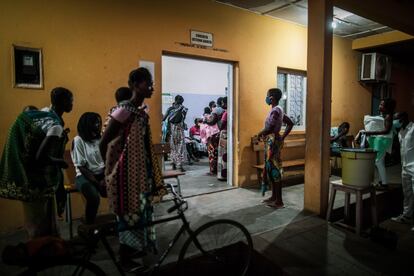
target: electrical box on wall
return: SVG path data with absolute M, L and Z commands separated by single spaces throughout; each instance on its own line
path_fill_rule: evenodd
M 43 89 L 43 79 L 42 56 L 42 50 L 39 48 L 32 48 L 24 47 L 13 45 L 13 59 L 14 71 L 13 69 L 14 77 L 13 81 L 14 83 L 14 87 L 19 88 Z
M 364 53 L 362 55 L 360 75 L 360 80 L 363 81 L 389 82 L 391 74 L 391 58 L 385 55 L 377 53 Z

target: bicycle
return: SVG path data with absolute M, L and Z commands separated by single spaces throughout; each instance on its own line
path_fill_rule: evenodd
M 177 215 L 153 221 L 149 226 L 155 225 L 175 220 L 182 220 L 182 225 L 168 245 L 156 264 L 151 269 L 141 272 L 146 275 L 155 275 L 160 272 L 161 265 L 181 236 L 187 232 L 188 237 L 180 250 L 175 271 L 175 275 L 189 275 L 197 271 L 198 276 L 203 274 L 210 275 L 226 273 L 228 275 L 246 275 L 250 264 L 253 250 L 253 242 L 248 230 L 238 222 L 227 219 L 218 219 L 205 223 L 193 231 L 184 214 L 188 207 L 188 203 L 177 193 L 172 185 L 167 184 L 172 193 L 174 205 L 168 209 L 167 214 L 177 211 Z M 116 221 L 88 226 L 80 226 L 78 230 L 80 236 L 86 237 L 83 246 L 84 253 L 81 258 L 59 258 L 55 260 L 51 260 L 47 263 L 43 262 L 32 264 L 20 275 L 95 275 L 102 276 L 106 273 L 89 259 L 95 254 L 98 243 L 101 242 L 121 275 L 125 275 L 115 256 L 114 252 L 107 241 L 107 236 L 116 235 Z

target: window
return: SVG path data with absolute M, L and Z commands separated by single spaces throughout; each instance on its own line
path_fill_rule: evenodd
M 301 130 L 305 130 L 306 116 L 306 89 L 307 81 L 306 72 L 288 69 L 284 69 L 278 68 L 277 79 L 277 87 L 282 90 L 283 95 L 280 104 L 284 111 L 292 120 L 294 124 L 294 129 Z

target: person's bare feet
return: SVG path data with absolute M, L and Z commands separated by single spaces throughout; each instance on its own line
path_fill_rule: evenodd
M 283 202 L 281 203 L 275 202 L 277 201 L 273 201 L 266 204 L 269 208 L 270 207 L 277 209 L 281 209 L 286 207 L 284 205 Z
M 272 197 L 270 197 L 261 201 L 263 202 L 261 203 L 266 203 L 264 204 L 270 203 L 275 201 L 276 199 Z

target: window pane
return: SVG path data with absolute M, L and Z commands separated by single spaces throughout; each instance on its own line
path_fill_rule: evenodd
M 295 125 L 299 126 L 304 125 L 304 96 L 303 77 L 298 75 L 288 75 L 288 82 L 287 80 L 288 86 L 288 115 L 293 121 Z

